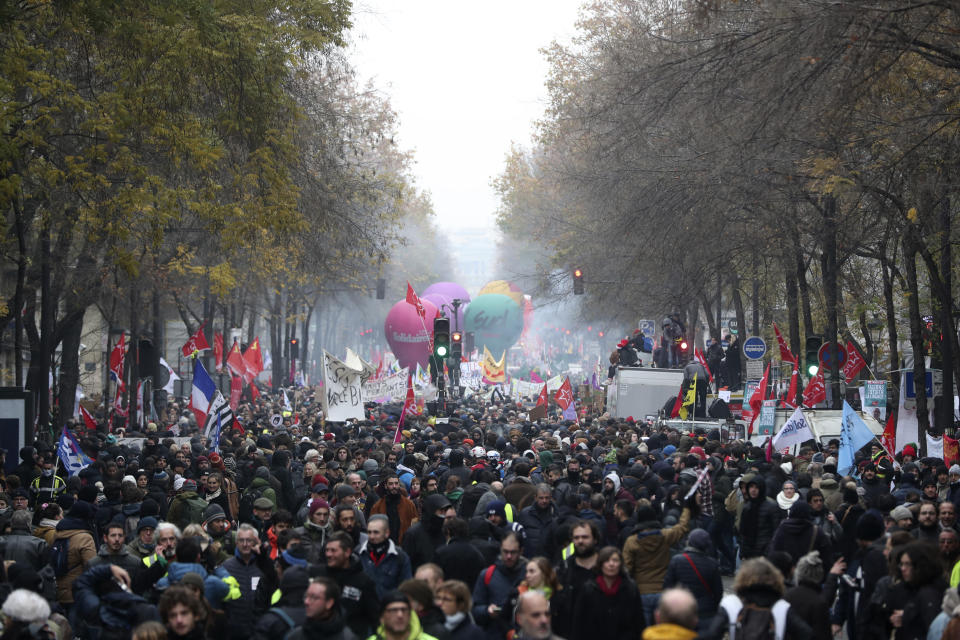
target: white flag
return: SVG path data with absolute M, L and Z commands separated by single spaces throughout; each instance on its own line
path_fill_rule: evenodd
M 174 395 L 174 382 L 181 379 L 174 371 L 170 365 L 161 356 L 160 360 L 160 364 L 168 370 L 169 378 L 163 389 L 170 395 Z
M 815 439 L 809 425 L 806 421 L 801 409 L 797 408 L 791 416 L 773 438 L 772 447 L 775 449 L 782 449 L 799 444 L 807 440 Z

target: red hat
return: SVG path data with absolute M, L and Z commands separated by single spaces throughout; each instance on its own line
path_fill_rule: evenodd
M 329 504 L 326 500 L 318 499 L 320 500 L 313 500 L 310 505 L 309 510 L 309 515 L 313 515 L 316 511 L 322 508 L 330 509 Z
M 695 446 L 690 448 L 690 453 L 695 455 L 702 460 L 706 458 L 706 454 L 703 448 L 699 446 Z
M 470 438 L 465 438 L 463 441 L 463 443 L 468 445 L 471 447 L 475 446 L 474 445 L 474 440 L 473 440 Z
M 635 329 L 633 333 L 635 335 L 640 333 L 640 329 L 638 328 L 639 329 Z
M 626 422 L 629 423 L 635 423 L 635 420 L 633 416 L 629 416 L 626 418 Z
M 904 446 L 902 453 L 904 456 L 908 456 L 916 457 L 916 447 L 912 444 L 908 444 Z
M 322 483 L 328 485 L 329 483 L 328 479 L 321 473 L 316 473 L 311 480 L 311 486 L 318 483 Z
M 628 341 L 627 339 L 624 339 L 619 342 L 618 342 L 617 346 L 618 348 L 622 348 L 625 347 Z
M 324 434 L 324 440 L 327 441 L 331 441 L 335 439 L 335 437 L 333 433 L 327 432 L 329 433 Z

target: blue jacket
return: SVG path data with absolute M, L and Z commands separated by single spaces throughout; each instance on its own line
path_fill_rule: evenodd
M 368 548 L 369 541 L 365 539 L 357 550 L 364 572 L 368 574 L 375 584 L 378 598 L 382 598 L 387 593 L 397 588 L 402 581 L 412 578 L 412 569 L 410 560 L 406 552 L 396 546 L 392 540 L 388 540 L 388 548 L 378 565 L 374 560 Z
M 489 568 L 484 569 L 478 577 L 473 590 L 473 617 L 477 624 L 485 629 L 489 638 L 503 638 L 510 627 L 512 613 L 509 609 L 509 600 L 512 593 L 524 578 L 527 560 L 521 556 L 515 566 L 511 569 L 504 566 L 502 560 L 498 560 L 493 566 L 493 571 L 488 582 Z M 489 614 L 488 608 L 492 603 L 501 607 L 500 615 L 493 617 Z

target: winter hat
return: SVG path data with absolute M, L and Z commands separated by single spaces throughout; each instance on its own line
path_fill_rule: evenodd
M 329 509 L 329 503 L 325 500 L 320 499 L 316 499 L 311 501 L 309 509 L 309 516 L 311 516 L 318 510 L 322 508 Z
M 832 474 L 824 474 L 821 479 L 820 486 L 821 489 L 831 490 L 835 490 L 839 487 L 839 483 Z
M 203 512 L 203 525 L 208 525 L 213 522 L 220 519 L 226 519 L 225 513 L 222 507 L 216 503 L 210 503 Z
M 366 459 L 362 466 L 363 471 L 369 474 L 375 473 L 379 468 L 379 466 L 376 460 L 371 458 Z
M 653 508 L 646 504 L 637 507 L 634 514 L 638 523 L 651 522 L 659 520 Z
M 822 583 L 824 574 L 823 565 L 819 555 L 819 551 L 814 550 L 806 554 L 799 559 L 795 568 L 794 574 L 798 583 L 803 582 L 819 585 Z
M 395 590 L 389 592 L 384 595 L 380 602 L 380 614 L 382 615 L 390 604 L 399 603 L 403 603 L 410 607 L 410 601 L 406 595 L 399 591 Z
M 673 454 L 677 450 L 675 446 L 671 444 L 671 445 L 664 446 L 662 450 L 664 456 L 669 456 Z
M 93 505 L 83 500 L 78 500 L 70 509 L 67 515 L 82 520 L 89 520 L 93 518 L 95 514 L 95 509 Z
M 50 607 L 46 600 L 38 594 L 25 589 L 15 589 L 5 600 L 2 607 L 2 613 L 17 622 L 33 624 L 42 624 L 46 622 L 51 612 Z
M 159 516 L 159 505 L 153 498 L 145 498 L 141 504 L 140 509 L 140 513 L 141 517 L 152 516 Z
M 193 586 L 201 590 L 204 590 L 204 578 L 198 573 L 190 571 L 184 574 L 178 583 L 185 586 Z
M 960 464 L 953 464 L 949 469 L 949 474 L 952 475 L 960 475 Z
M 351 486 L 346 484 L 342 484 L 336 487 L 335 493 L 337 498 L 338 503 L 347 497 L 356 495 L 356 490 Z
M 262 466 L 256 469 L 255 473 L 255 477 L 264 479 L 265 480 L 270 480 L 270 475 L 269 471 L 266 467 Z
M 894 521 L 898 522 L 904 519 L 908 519 L 912 520 L 913 516 L 912 512 L 905 506 L 901 505 L 896 507 L 890 512 L 890 516 Z
M 871 541 L 878 539 L 884 534 L 884 523 L 880 513 L 872 509 L 862 515 L 858 521 L 856 527 L 856 539 L 860 540 Z
M 784 473 L 788 475 L 788 477 L 791 473 L 792 475 L 793 467 L 791 462 L 785 462 L 780 465 L 780 467 L 783 471 Z
M 690 532 L 688 539 L 688 546 L 708 554 L 712 552 L 712 542 L 709 533 L 700 527 Z
M 911 443 L 904 446 L 902 452 L 903 456 L 909 456 L 916 457 L 917 454 L 915 445 Z
M 690 448 L 689 453 L 697 456 L 701 461 L 707 458 L 706 454 L 703 448 L 699 446 L 695 446 Z
M 835 456 L 830 456 L 825 459 L 824 464 L 826 466 L 831 466 L 835 468 L 837 464 L 837 460 Z
M 550 466 L 554 461 L 552 452 L 548 451 L 541 451 L 539 454 L 539 460 L 541 468 L 546 468 Z
M 614 494 L 618 493 L 620 489 L 621 485 L 621 480 L 616 472 L 611 472 L 605 476 L 604 479 L 609 479 L 613 482 L 614 488 Z
M 799 499 L 789 510 L 788 517 L 797 519 L 808 520 L 812 520 L 812 509 L 809 503 Z
M 184 489 L 185 482 L 185 478 L 179 477 L 174 481 L 173 490 L 178 492 Z
M 148 528 L 156 529 L 158 522 L 156 518 L 152 516 L 145 517 L 141 517 L 138 523 L 137 530 L 138 535 L 143 529 Z
M 92 505 L 96 500 L 98 492 L 97 487 L 93 485 L 87 485 L 82 487 L 78 493 L 77 499 L 88 503 Z
M 506 521 L 507 520 L 506 507 L 506 502 L 501 500 L 496 500 L 488 503 L 486 510 L 486 515 L 498 515 Z

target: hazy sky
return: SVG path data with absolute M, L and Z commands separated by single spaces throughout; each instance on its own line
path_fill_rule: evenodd
M 389 98 L 400 119 L 400 146 L 415 151 L 415 172 L 420 187 L 431 192 L 439 223 L 446 229 L 461 227 L 493 227 L 497 201 L 490 180 L 500 173 L 512 140 L 529 146 L 534 121 L 544 112 L 547 64 L 539 50 L 555 39 L 565 42 L 573 35 L 579 0 L 488 0 L 482 3 L 469 3 L 456 0 L 359 0 L 355 6 L 352 62 L 364 80 L 371 79 Z

